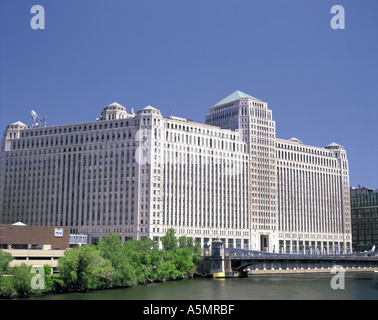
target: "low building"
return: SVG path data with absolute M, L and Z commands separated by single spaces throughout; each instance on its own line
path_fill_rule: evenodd
M 19 222 L 14 224 L 0 224 L 0 249 L 5 249 L 9 250 L 16 249 L 31 250 L 29 249 L 60 250 L 64 250 L 70 247 L 69 240 L 70 235 L 69 232 L 69 227 L 45 226 L 28 226 Z

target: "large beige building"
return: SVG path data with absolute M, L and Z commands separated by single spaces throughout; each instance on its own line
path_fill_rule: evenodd
M 168 228 L 174 228 L 177 235 L 191 236 L 205 246 L 213 239 L 219 237 L 229 247 L 278 252 L 329 253 L 351 250 L 348 165 L 345 150 L 335 143 L 323 148 L 303 145 L 298 139 L 284 140 L 276 138 L 274 121 L 267 103 L 241 92 L 236 91 L 210 108 L 204 124 L 173 116 L 163 117 L 158 109 L 148 106 L 135 113 L 116 103 L 106 106 L 96 121 L 84 123 L 45 127 L 30 127 L 20 122 L 9 125 L 4 133 L 1 149 L 0 202 L 0 223 L 21 221 L 29 225 L 58 225 L 71 227 L 71 233 L 88 235 L 93 243 L 113 231 L 124 239 L 150 237 L 158 243 Z

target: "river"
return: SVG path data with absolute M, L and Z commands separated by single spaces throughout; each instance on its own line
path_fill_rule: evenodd
M 346 272 L 344 280 L 340 279 L 336 282 L 344 285 L 344 289 L 332 289 L 331 280 L 336 275 L 329 273 L 299 274 L 284 274 L 254 275 L 247 278 L 225 279 L 207 279 L 201 278 L 149 284 L 130 288 L 102 290 L 84 293 L 73 293 L 56 295 L 36 296 L 27 299 L 46 300 L 269 300 L 378 300 L 378 273 L 370 272 Z

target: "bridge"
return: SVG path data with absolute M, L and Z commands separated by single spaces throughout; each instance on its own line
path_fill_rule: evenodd
M 212 245 L 211 256 L 204 257 L 204 261 L 202 267 L 202 273 L 216 277 L 235 277 L 248 276 L 248 273 L 279 273 L 292 272 L 325 272 L 335 266 L 340 266 L 347 270 L 378 270 L 378 251 L 373 251 L 351 254 L 322 255 L 273 253 L 241 249 L 225 248 L 223 242 L 218 239 L 213 241 Z

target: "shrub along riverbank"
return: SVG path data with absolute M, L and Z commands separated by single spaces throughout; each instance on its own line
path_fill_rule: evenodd
M 36 273 L 32 271 L 31 267 L 24 265 L 17 267 L 9 267 L 9 263 L 12 259 L 11 255 L 0 250 L 0 298 L 10 298 L 35 294 L 50 294 L 135 286 L 140 284 L 185 278 L 195 274 L 197 264 L 201 259 L 201 250 L 199 245 L 194 243 L 193 239 L 189 237 L 182 237 L 176 239 L 173 229 L 169 229 L 165 236 L 161 238 L 163 249 L 157 249 L 154 242 L 146 237 L 140 240 L 129 240 L 123 243 L 118 235 L 112 234 L 100 240 L 97 245 L 87 245 L 67 250 L 59 260 L 58 273 L 50 275 L 52 267 L 44 266 L 44 282 L 42 287 L 38 281 L 39 286 L 44 288 L 33 289 L 32 284 L 35 280 Z

